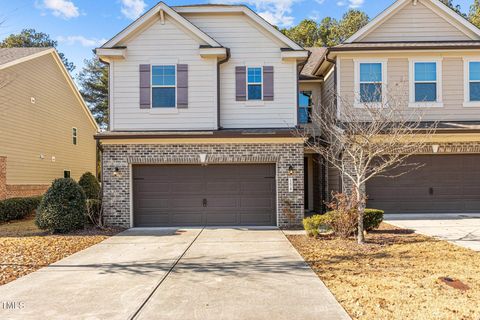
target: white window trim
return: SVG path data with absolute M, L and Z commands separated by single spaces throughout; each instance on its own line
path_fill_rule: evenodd
M 386 103 L 387 99 L 387 80 L 388 72 L 387 74 L 388 63 L 388 59 L 354 59 L 354 108 L 365 108 L 365 106 L 368 106 L 380 108 Z M 360 101 L 360 66 L 363 63 L 380 63 L 382 70 L 382 84 L 381 82 L 382 90 L 382 102 L 376 102 L 366 103 Z
M 177 80 L 178 79 L 177 72 L 177 65 L 175 64 L 151 64 L 150 77 L 151 84 L 150 87 L 151 106 L 150 110 L 160 110 L 164 111 L 162 113 L 168 110 L 176 110 L 177 108 L 178 91 Z M 153 88 L 175 88 L 175 105 L 172 109 L 172 107 L 153 107 Z M 153 68 L 156 67 L 171 67 L 172 65 L 175 69 L 175 84 L 174 86 L 170 85 L 154 85 L 153 82 Z
M 425 57 L 423 58 L 410 58 L 409 61 L 409 107 L 416 108 L 432 108 L 443 107 L 443 97 L 442 74 L 442 69 L 443 57 Z M 415 73 L 414 67 L 416 62 L 432 62 L 436 63 L 436 68 L 437 76 L 436 74 L 437 93 L 436 102 L 415 102 Z
M 263 66 L 246 66 L 246 88 L 247 102 L 250 102 L 250 104 L 262 104 L 263 100 L 264 101 L 263 97 L 264 81 L 263 70 Z M 250 84 L 255 85 L 261 84 L 261 99 L 249 99 L 248 91 L 248 87 Z M 261 82 L 249 82 L 248 77 L 248 69 L 250 69 L 251 68 L 260 68 L 261 70 Z
M 72 127 L 71 135 L 72 139 L 72 145 L 77 146 L 78 144 L 78 131 L 77 127 Z M 75 143 L 73 143 L 73 139 L 75 138 Z
M 480 101 L 470 101 L 470 70 L 469 66 L 470 62 L 480 62 L 480 57 L 465 57 L 463 58 L 464 62 L 464 100 L 463 107 L 480 107 Z

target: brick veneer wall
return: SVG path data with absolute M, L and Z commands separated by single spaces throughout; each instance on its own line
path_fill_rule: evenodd
M 476 142 L 450 142 L 448 143 L 440 143 L 434 145 L 438 145 L 438 149 L 436 153 L 433 152 L 433 145 L 427 145 L 421 150 L 416 153 L 419 155 L 429 155 L 427 154 L 436 155 L 463 154 L 473 154 L 477 153 L 480 154 L 480 143 Z M 351 194 L 353 190 L 353 185 L 348 178 L 343 178 L 343 185 L 342 189 L 344 193 Z M 345 167 L 346 171 L 353 168 L 347 163 Z M 365 185 L 362 186 L 363 191 L 365 191 Z
M 3 156 L 0 156 L 0 200 L 9 198 L 20 197 L 25 197 L 41 195 L 45 193 L 49 186 L 50 185 L 37 185 L 33 184 L 29 185 L 15 185 L 7 184 L 6 176 L 7 172 L 7 157 Z
M 107 224 L 117 226 L 130 227 L 130 164 L 200 164 L 200 154 L 207 154 L 207 163 L 211 164 L 248 163 L 277 163 L 277 222 L 279 227 L 290 227 L 300 225 L 304 215 L 304 167 L 304 147 L 302 143 L 268 144 L 235 144 L 193 144 L 159 145 L 151 144 L 103 145 L 102 159 L 103 163 L 103 198 L 104 214 Z M 291 164 L 294 168 L 294 192 L 288 193 L 288 169 Z M 114 174 L 116 168 L 120 169 L 118 174 Z

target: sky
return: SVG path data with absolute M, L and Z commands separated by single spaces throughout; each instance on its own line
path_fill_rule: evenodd
M 23 28 L 32 28 L 48 34 L 59 43 L 58 50 L 64 53 L 69 60 L 75 64 L 77 73 L 83 66 L 84 60 L 93 57 L 92 49 L 99 46 L 112 37 L 133 21 L 140 15 L 155 5 L 159 0 L 0 0 L 0 18 L 3 22 L 0 26 L 0 40 L 11 34 L 20 32 Z M 372 19 L 395 0 L 242 0 L 163 0 L 170 6 L 204 3 L 246 4 L 271 23 L 280 27 L 291 27 L 307 17 L 318 21 L 327 16 L 339 18 L 351 7 L 365 11 Z M 455 4 L 461 5 L 463 12 L 467 11 L 473 0 L 454 0 Z

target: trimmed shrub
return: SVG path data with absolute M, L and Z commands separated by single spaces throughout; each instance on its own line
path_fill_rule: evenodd
M 376 209 L 365 209 L 364 222 L 364 227 L 366 231 L 371 231 L 377 229 L 383 221 L 384 217 L 384 211 Z
M 80 185 L 70 178 L 64 178 L 62 179 L 56 179 L 45 194 L 37 211 L 36 220 L 37 226 L 41 229 L 59 233 L 65 233 L 74 230 L 83 228 L 86 222 L 86 215 L 87 211 L 85 194 Z
M 315 216 L 308 217 L 304 219 L 303 220 L 303 225 L 306 232 L 308 236 L 312 237 L 316 237 L 318 236 L 320 232 L 320 228 L 322 228 L 329 229 L 331 224 L 331 216 L 325 215 L 313 215 Z
M 356 233 L 358 225 L 357 220 L 357 215 L 356 210 L 352 209 L 341 214 L 337 211 L 330 211 L 324 215 L 330 217 L 326 220 L 330 222 L 330 226 L 334 231 L 337 234 L 342 237 L 347 237 L 352 235 Z M 364 220 L 364 229 L 368 232 L 377 229 L 383 220 L 384 211 L 376 209 L 365 209 Z M 344 226 L 341 229 L 345 232 L 339 232 L 339 226 Z M 348 228 L 344 227 L 348 224 Z
M 36 197 L 16 198 L 11 198 L 4 200 L 0 201 L 0 222 L 5 222 L 13 220 L 21 219 L 34 212 L 41 202 L 42 196 L 34 196 Z
M 100 189 L 100 185 L 97 179 L 93 174 L 89 172 L 85 172 L 81 177 L 78 182 L 84 191 L 87 199 L 99 199 Z

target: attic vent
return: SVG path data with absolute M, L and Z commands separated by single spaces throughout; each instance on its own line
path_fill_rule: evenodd
M 413 0 L 413 5 L 416 6 L 418 2 L 418 0 Z

